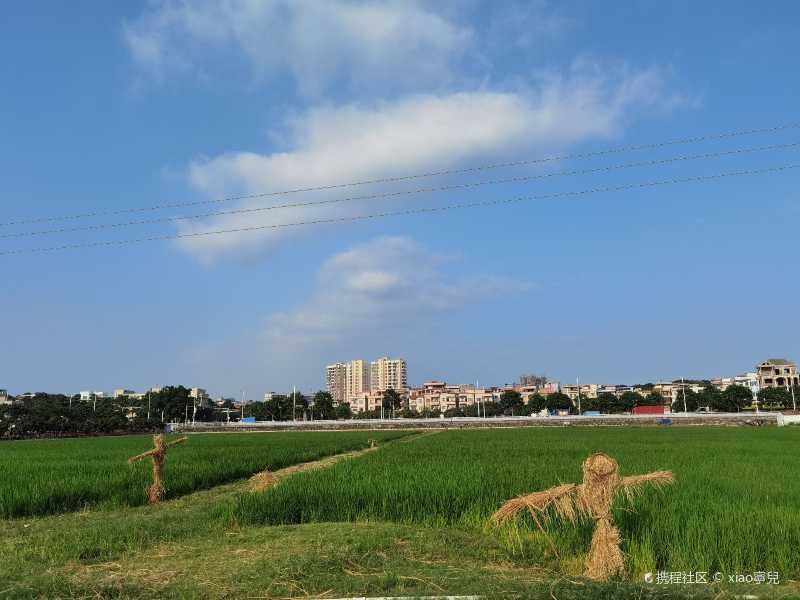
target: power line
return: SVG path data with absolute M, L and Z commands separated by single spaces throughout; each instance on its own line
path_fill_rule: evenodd
M 190 220 L 218 216 L 255 213 L 279 209 L 308 207 L 356 201 L 382 199 L 419 194 L 468 189 L 490 185 L 494 185 L 560 177 L 594 174 L 639 167 L 664 165 L 693 160 L 699 160 L 766 151 L 783 150 L 800 147 L 800 142 L 751 147 L 716 152 L 657 159 L 612 165 L 597 168 L 555 172 L 432 187 L 330 199 L 228 210 L 183 216 L 173 216 L 139 220 L 108 224 L 102 224 L 6 234 L 0 234 L 0 239 L 7 239 L 119 228 L 123 227 Z
M 0 223 L 0 227 L 117 215 L 161 210 L 171 208 L 178 208 L 223 203 L 242 200 L 280 196 L 306 192 L 330 190 L 367 185 L 398 182 L 440 176 L 460 174 L 511 167 L 528 166 L 550 162 L 591 158 L 621 153 L 652 149 L 766 133 L 773 133 L 800 128 L 800 123 L 790 123 L 769 127 L 738 130 L 637 145 L 628 145 L 597 151 L 560 155 L 455 169 L 450 169 L 393 177 L 389 177 L 335 184 L 324 185 L 203 200 L 160 204 L 152 206 L 100 211 L 96 211 L 55 216 L 25 218 Z
M 312 225 L 340 223 L 447 211 L 507 204 L 518 202 L 581 196 L 598 193 L 622 191 L 685 183 L 709 181 L 730 177 L 779 172 L 800 168 L 800 163 L 765 168 L 725 172 L 711 175 L 676 178 L 614 186 L 603 187 L 535 196 L 524 196 L 513 198 L 453 204 L 435 207 L 428 207 L 381 213 L 310 220 L 290 223 L 243 227 L 230 229 L 119 240 L 113 240 L 57 246 L 0 251 L 0 256 L 17 255 L 21 254 L 51 252 L 74 249 L 125 245 L 155 241 L 162 241 L 265 230 L 269 230 Z

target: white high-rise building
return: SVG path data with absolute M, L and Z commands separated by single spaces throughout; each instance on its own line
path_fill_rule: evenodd
M 374 393 L 392 389 L 403 393 L 407 388 L 407 370 L 406 361 L 402 359 L 391 359 L 387 357 L 382 357 L 377 360 L 372 362 L 370 366 L 370 391 Z

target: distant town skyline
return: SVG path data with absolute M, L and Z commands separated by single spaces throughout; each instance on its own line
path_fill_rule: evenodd
M 408 379 L 407 361 L 403 358 L 382 357 L 372 361 L 357 359 L 325 365 L 325 383 L 321 386 L 304 389 L 293 385 L 294 390 L 309 396 L 319 391 L 328 391 L 336 402 L 354 403 L 366 410 L 368 406 L 378 405 L 385 390 L 394 389 L 404 394 L 411 390 L 423 390 L 432 384 L 445 386 L 449 388 L 499 390 L 506 388 L 539 390 L 548 393 L 562 391 L 573 399 L 580 393 L 593 397 L 605 392 L 617 394 L 648 384 L 665 385 L 679 382 L 678 387 L 689 385 L 696 389 L 695 381 L 707 381 L 721 389 L 734 384 L 746 387 L 755 395 L 762 387 L 800 387 L 800 377 L 794 360 L 777 357 L 768 358 L 757 363 L 753 369 L 722 375 L 694 377 L 660 378 L 644 381 L 581 380 L 577 378 L 574 382 L 549 378 L 543 374 L 525 373 L 513 380 L 496 383 L 460 381 L 444 377 L 430 378 L 417 382 Z M 0 403 L 5 402 L 8 396 L 30 396 L 39 392 L 72 395 L 84 400 L 99 398 L 117 398 L 122 396 L 138 399 L 145 398 L 149 392 L 160 392 L 164 386 L 158 385 L 136 389 L 115 387 L 111 393 L 100 390 L 27 390 L 23 392 L 0 388 Z M 248 402 L 268 400 L 276 394 L 284 394 L 293 390 L 279 390 L 268 387 L 254 392 L 239 388 L 239 395 L 210 392 L 205 388 L 188 386 L 189 397 L 201 400 L 216 398 L 230 398 L 237 402 L 242 399 Z M 670 385 L 666 386 L 667 393 L 674 393 Z M 185 385 L 179 382 L 165 385 Z

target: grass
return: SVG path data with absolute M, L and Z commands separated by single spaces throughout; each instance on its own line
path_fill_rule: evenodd
M 477 431 L 450 431 L 405 443 L 401 442 L 355 461 L 340 463 L 325 471 L 301 473 L 276 488 L 260 494 L 238 496 L 233 516 L 242 524 L 270 524 L 387 521 L 431 527 L 445 527 L 484 533 L 487 519 L 507 498 L 566 482 L 579 482 L 581 461 L 591 452 L 604 451 L 618 459 L 623 476 L 670 468 L 678 479 L 675 485 L 662 491 L 646 491 L 629 510 L 618 501 L 614 516 L 622 532 L 631 578 L 638 579 L 645 573 L 660 570 L 735 573 L 778 570 L 783 580 L 800 578 L 800 513 L 795 509 L 800 490 L 800 461 L 796 453 L 800 432 L 792 429 L 692 428 L 578 428 L 566 430 L 532 429 Z M 553 521 L 547 529 L 560 554 L 554 555 L 545 536 L 525 521 L 492 534 L 502 541 L 516 561 L 568 573 L 579 573 L 591 537 L 592 523 L 584 523 L 576 527 Z
M 136 436 L 2 442 L 0 449 L 0 518 L 12 518 L 59 513 L 95 507 L 106 509 L 124 506 L 137 506 L 147 502 L 146 490 L 151 481 L 151 467 L 148 460 L 129 466 L 127 458 L 152 448 L 152 436 Z M 187 444 L 171 449 L 167 457 L 166 472 L 167 497 L 172 498 L 200 489 L 205 489 L 242 478 L 265 469 L 273 470 L 350 450 L 366 448 L 368 438 L 387 440 L 407 435 L 407 432 L 312 432 L 203 434 L 191 435 Z
M 104 505 L 97 509 L 0 521 L 0 598 L 218 598 L 409 596 L 466 594 L 571 600 L 581 598 L 666 599 L 798 598 L 800 593 L 792 563 L 798 529 L 794 500 L 797 463 L 792 454 L 800 432 L 772 429 L 608 429 L 456 431 L 412 436 L 382 444 L 380 449 L 318 471 L 295 473 L 266 493 L 251 495 L 244 479 L 174 498 L 157 506 Z M 661 492 L 647 492 L 636 502 L 635 513 L 616 510 L 634 571 L 628 580 L 598 585 L 575 576 L 592 531 L 587 523 L 576 529 L 553 523 L 547 528 L 560 548 L 561 560 L 550 555 L 545 539 L 528 523 L 500 532 L 484 527 L 485 517 L 508 496 L 578 478 L 583 457 L 593 450 L 604 450 L 619 458 L 624 475 L 662 467 L 674 469 L 679 483 Z M 647 556 L 673 570 L 699 570 L 709 553 L 731 553 L 730 566 L 753 554 L 754 548 L 763 550 L 757 570 L 768 570 L 782 560 L 781 586 L 659 586 L 642 584 Z M 323 447 L 331 434 L 234 434 L 226 443 L 236 446 L 252 435 L 266 439 L 288 437 L 302 447 Z M 215 435 L 192 436 L 166 468 L 174 467 L 180 452 L 201 448 L 194 440 Z M 149 446 L 149 438 L 134 438 L 137 453 Z M 671 563 L 672 552 L 686 556 L 686 566 Z M 377 432 L 363 432 L 362 448 Z M 37 456 L 60 461 L 58 454 L 47 452 Z M 704 483 L 702 493 L 691 492 Z

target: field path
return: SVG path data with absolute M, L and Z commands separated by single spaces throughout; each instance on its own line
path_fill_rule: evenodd
M 420 433 L 394 440 L 390 440 L 381 445 L 377 445 L 369 448 L 341 453 L 316 460 L 289 466 L 272 472 L 264 471 L 254 474 L 249 480 L 250 490 L 255 492 L 264 490 L 276 484 L 281 480 L 297 473 L 327 468 L 343 460 L 357 458 L 371 452 L 376 451 L 385 446 L 400 442 L 409 442 L 420 438 L 439 433 L 444 430 L 434 430 Z

